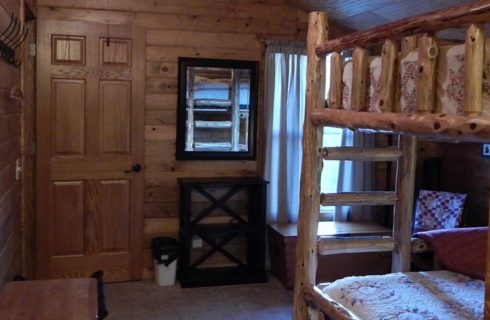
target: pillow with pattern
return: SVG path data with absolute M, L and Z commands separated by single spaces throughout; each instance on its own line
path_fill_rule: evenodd
M 414 224 L 414 231 L 455 228 L 460 225 L 465 202 L 467 195 L 465 194 L 447 192 L 424 190 L 421 189 L 417 200 Z

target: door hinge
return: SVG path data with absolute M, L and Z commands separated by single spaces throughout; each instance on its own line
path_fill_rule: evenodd
M 36 47 L 36 43 L 30 43 L 29 46 L 29 55 L 34 57 L 35 55 L 36 57 L 36 52 L 37 48 Z
M 15 176 L 16 180 L 19 180 L 21 176 L 22 172 L 22 167 L 21 160 L 20 158 L 16 160 L 15 172 Z

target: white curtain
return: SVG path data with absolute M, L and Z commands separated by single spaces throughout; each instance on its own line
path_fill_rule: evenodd
M 269 181 L 268 190 L 267 216 L 268 222 L 291 223 L 296 223 L 299 209 L 300 176 L 301 172 L 302 148 L 302 135 L 304 116 L 306 76 L 306 52 L 304 43 L 297 43 L 273 41 L 267 43 L 265 73 L 265 88 L 264 92 L 265 104 L 265 117 L 266 129 L 264 178 Z
M 360 161 L 340 161 L 338 183 L 338 192 L 369 191 L 374 190 L 374 166 L 372 162 Z M 334 221 L 368 221 L 372 220 L 372 212 L 369 206 L 344 206 L 335 208 Z M 342 133 L 342 146 L 361 147 L 374 147 L 374 135 L 367 133 L 356 132 L 345 128 Z

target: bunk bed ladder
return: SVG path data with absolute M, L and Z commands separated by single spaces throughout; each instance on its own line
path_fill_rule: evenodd
M 384 236 L 354 237 L 320 237 L 318 245 L 318 254 L 325 255 L 344 253 L 353 253 L 370 252 L 393 251 L 392 272 L 409 271 L 411 221 L 413 205 L 413 172 L 415 168 L 415 157 L 416 139 L 412 137 L 399 137 L 398 147 L 370 148 L 347 147 L 323 148 L 323 160 L 373 161 L 383 162 L 388 161 L 397 162 L 396 189 L 392 191 L 373 191 L 357 192 L 325 193 L 320 195 L 320 205 L 325 206 L 351 206 L 355 205 L 370 206 L 393 205 L 393 233 L 391 237 Z
M 195 69 L 193 66 L 189 71 L 187 93 L 188 91 L 187 108 L 186 135 L 186 150 L 203 150 L 211 146 L 220 148 L 224 150 L 235 151 L 239 151 L 240 121 L 240 70 L 231 69 L 230 100 L 210 99 L 195 99 Z M 216 142 L 196 142 L 194 136 L 196 128 L 211 129 L 230 129 L 230 141 Z M 228 110 L 230 114 L 229 119 L 225 120 L 196 120 L 195 114 L 200 112 L 213 113 L 217 112 L 222 113 Z M 202 101 L 208 101 L 208 105 Z M 244 118 L 248 120 L 248 115 Z M 219 109 L 211 108 L 213 106 Z M 244 125 L 247 127 L 248 123 Z
M 316 46 L 326 41 L 328 30 L 328 23 L 324 12 L 310 12 L 307 44 L 308 49 L 307 85 L 305 118 L 303 134 L 303 153 L 300 203 L 296 257 L 296 267 L 294 301 L 294 320 L 311 319 L 321 319 L 318 313 L 312 312 L 307 300 L 319 304 L 328 309 L 334 314 L 343 312 L 322 303 L 321 296 L 316 285 L 317 254 L 327 254 L 345 252 L 363 252 L 392 251 L 392 271 L 409 271 L 410 239 L 413 201 L 414 174 L 416 159 L 416 149 L 417 141 L 415 137 L 399 136 L 398 149 L 367 149 L 351 148 L 321 149 L 322 127 L 329 122 L 315 121 L 314 113 L 324 108 L 325 86 L 325 57 L 316 55 Z M 317 238 L 320 205 L 394 205 L 393 230 L 392 237 L 358 238 Z M 397 161 L 396 186 L 394 192 L 363 192 L 332 194 L 320 194 L 320 179 L 324 158 L 333 159 L 372 161 Z

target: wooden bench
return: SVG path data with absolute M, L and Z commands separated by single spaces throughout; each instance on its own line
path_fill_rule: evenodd
M 329 282 L 347 276 L 353 275 L 384 274 L 390 272 L 391 262 L 391 252 L 368 252 L 366 253 L 338 254 L 318 257 L 317 282 Z M 269 248 L 272 272 L 287 288 L 292 288 L 294 284 L 295 256 L 297 232 L 297 224 L 269 224 L 268 229 Z M 329 222 L 319 222 L 318 235 L 322 236 L 387 236 L 392 234 L 391 230 L 380 225 L 372 223 L 340 222 L 327 221 Z M 328 266 L 328 268 L 323 268 L 323 266 Z
M 91 278 L 82 278 L 78 279 L 66 279 L 23 281 L 15 281 L 7 283 L 0 291 L 0 318 L 3 320 L 21 320 L 25 319 L 48 320 L 93 320 L 97 319 L 97 283 L 95 279 Z

